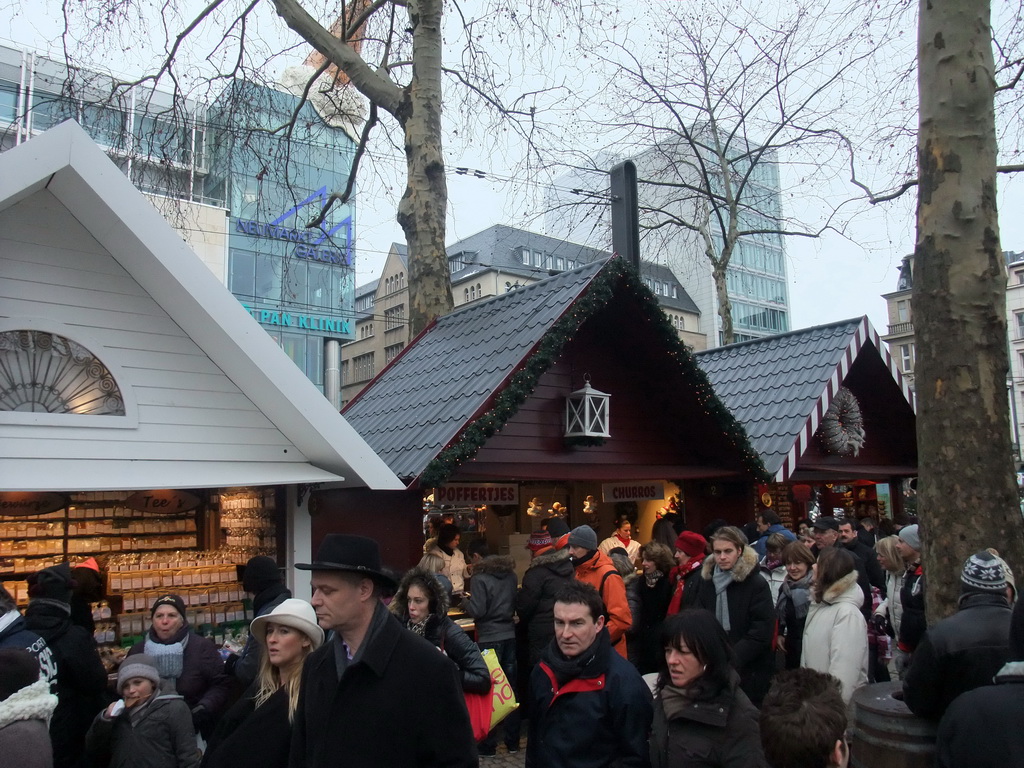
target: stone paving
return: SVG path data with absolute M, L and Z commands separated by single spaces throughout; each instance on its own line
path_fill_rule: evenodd
M 499 742 L 496 755 L 492 757 L 481 757 L 479 761 L 480 768 L 523 768 L 525 763 L 526 740 L 525 735 L 521 739 L 521 746 L 519 751 L 515 753 L 509 754 L 504 745 Z

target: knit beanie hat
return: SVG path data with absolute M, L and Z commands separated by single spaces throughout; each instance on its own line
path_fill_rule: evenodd
M 180 596 L 173 594 L 166 594 L 157 598 L 151 609 L 151 618 L 158 608 L 165 605 L 169 605 L 174 608 L 187 623 L 187 612 L 183 601 Z
M 526 548 L 535 553 L 543 549 L 549 548 L 553 546 L 552 537 L 548 531 L 541 530 L 531 533 Z
M 906 526 L 899 530 L 898 536 L 911 548 L 916 551 L 921 551 L 921 542 L 918 524 Z
M 598 546 L 596 532 L 588 525 L 581 525 L 571 531 L 568 540 L 569 547 L 579 547 L 590 551 L 597 550 Z
M 683 531 L 679 535 L 675 543 L 675 549 L 683 552 L 689 557 L 697 557 L 706 552 L 707 542 L 705 538 L 698 533 L 690 531 Z
M 135 654 L 125 658 L 118 672 L 117 683 L 117 690 L 120 694 L 126 682 L 133 678 L 142 678 L 152 681 L 156 688 L 160 688 L 160 676 L 154 658 L 146 654 Z
M 14 693 L 40 680 L 40 666 L 36 657 L 30 652 L 22 648 L 5 648 L 0 650 L 0 701 L 4 701 Z
M 255 556 L 248 560 L 244 568 L 242 582 L 245 591 L 254 594 L 258 594 L 269 587 L 283 582 L 283 577 L 280 569 L 274 559 L 267 556 Z
M 1004 595 L 1006 591 L 1007 583 L 1004 571 L 1000 560 L 987 551 L 983 550 L 972 555 L 964 564 L 961 575 L 961 593 L 993 593 Z
M 556 549 L 560 549 L 566 546 L 568 536 L 570 532 L 567 524 L 564 519 L 558 518 L 549 518 L 546 522 L 546 528 L 552 539 L 553 545 Z
M 70 565 L 66 562 L 58 565 L 49 567 L 29 576 L 27 580 L 29 597 L 48 599 L 66 603 L 70 602 L 74 582 L 72 578 Z

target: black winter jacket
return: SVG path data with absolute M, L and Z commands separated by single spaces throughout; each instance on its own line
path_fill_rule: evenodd
M 858 538 L 851 543 L 842 543 L 843 547 L 861 560 L 870 586 L 877 588 L 884 593 L 886 589 L 886 575 L 878 560 L 877 554 L 873 548 L 865 544 Z
M 652 768 L 767 768 L 760 741 L 758 711 L 739 687 L 737 678 L 730 687 L 709 698 L 691 701 L 671 718 L 667 718 L 661 692 L 655 700 L 653 728 L 650 741 Z
M 426 623 L 423 637 L 442 651 L 458 668 L 463 690 L 469 693 L 487 693 L 491 687 L 490 673 L 479 648 L 469 635 L 447 615 L 449 604 L 446 592 L 438 580 L 428 571 L 413 567 L 402 579 L 389 608 L 404 626 L 408 626 L 408 588 L 413 581 L 427 584 L 432 612 Z
M 760 574 L 756 552 L 746 545 L 733 568 L 733 581 L 726 589 L 729 610 L 730 628 L 727 633 L 735 654 L 736 668 L 740 676 L 740 686 L 754 705 L 758 707 L 769 688 L 775 665 L 772 640 L 775 629 L 776 616 L 769 585 Z M 684 593 L 684 604 L 706 609 L 715 614 L 717 597 L 713 579 L 715 558 L 707 557 L 701 569 L 701 578 L 691 596 Z
M 234 664 L 231 673 L 244 689 L 254 682 L 258 673 L 262 646 L 251 633 L 245 645 Z M 253 601 L 254 618 L 267 615 L 285 600 L 291 597 L 291 592 L 282 583 L 275 583 L 254 596 Z
M 900 650 L 911 653 L 915 651 L 927 629 L 925 614 L 925 601 L 924 597 L 925 583 L 922 566 L 915 564 L 907 568 L 899 596 L 903 609 L 897 644 Z
M 965 693 L 955 699 L 946 711 L 939 726 L 936 749 L 936 768 L 1003 768 L 1019 764 L 1024 751 L 1024 728 L 1020 727 L 1024 719 L 1024 660 L 1007 663 L 997 674 L 994 685 L 984 686 Z
M 664 650 L 661 644 L 660 633 L 672 595 L 672 588 L 667 574 L 659 578 L 652 587 L 648 587 L 645 575 L 639 575 L 627 584 L 627 596 L 633 616 L 633 626 L 627 635 L 630 660 L 634 662 L 641 674 L 656 672 L 661 668 Z
M 56 660 L 52 650 L 42 638 L 35 632 L 27 628 L 25 618 L 16 609 L 0 616 L 0 649 L 15 648 L 27 650 L 35 656 L 39 662 L 41 677 L 50 683 L 51 692 L 56 693 L 58 670 Z
M 258 692 L 258 684 L 254 684 L 222 718 L 208 744 L 202 763 L 203 768 L 284 768 L 288 763 L 291 740 L 291 725 L 288 719 L 288 693 L 286 688 L 280 688 L 259 707 L 255 707 L 255 697 Z
M 47 599 L 32 599 L 25 615 L 26 625 L 46 641 L 54 656 L 59 672 L 56 690 L 58 705 L 50 722 L 55 768 L 61 768 L 78 763 L 87 733 L 94 718 L 111 700 L 106 694 L 107 676 L 92 635 L 85 629 L 72 623 L 69 604 Z
M 134 724 L 128 710 L 109 721 L 102 712 L 96 716 L 86 738 L 86 748 L 89 755 L 102 756 L 110 750 L 109 768 L 198 768 L 200 761 L 200 753 L 197 746 L 189 708 L 180 695 L 160 695 L 148 702 Z
M 903 685 L 905 703 L 917 716 L 939 720 L 951 702 L 962 693 L 989 684 L 997 673 L 1009 659 L 1009 638 L 1011 611 L 1004 596 L 993 594 L 969 594 L 961 597 L 959 612 L 942 620 L 929 629 L 915 651 Z
M 564 657 L 553 640 L 545 650 L 540 663 L 532 670 L 530 678 L 530 718 L 525 768 L 554 768 L 558 766 L 571 766 L 575 768 L 636 768 L 649 766 L 648 738 L 653 712 L 649 688 L 634 667 L 612 647 L 607 630 L 603 629 L 591 647 L 574 660 Z
M 476 768 L 478 760 L 465 699 L 454 666 L 429 643 L 408 630 L 381 605 L 382 623 L 359 650 L 359 661 L 349 666 L 339 682 L 335 657 L 336 637 L 308 656 L 303 669 L 299 703 L 293 726 L 289 768 L 385 768 Z
M 529 648 L 529 663 L 530 669 L 538 662 L 543 652 L 554 637 L 554 627 L 553 608 L 556 594 L 575 577 L 575 570 L 569 558 L 568 548 L 546 552 L 534 558 L 524 575 L 517 599 L 517 614 L 526 625 Z
M 515 639 L 514 615 L 516 610 L 517 577 L 515 571 L 515 561 L 511 556 L 495 556 L 485 558 L 474 566 L 470 586 L 470 597 L 462 602 L 461 607 L 467 614 L 475 619 L 477 640 L 480 644 Z

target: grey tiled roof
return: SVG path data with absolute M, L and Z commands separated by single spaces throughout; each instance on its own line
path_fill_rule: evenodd
M 604 259 L 482 302 L 471 304 L 439 319 L 417 341 L 409 346 L 343 411 L 346 419 L 400 478 L 414 479 L 478 412 L 532 351 L 559 317 L 568 310 L 606 263 Z
M 779 471 L 845 355 L 855 340 L 865 318 L 857 318 L 830 324 L 717 348 L 695 354 L 695 360 L 708 377 L 717 396 L 744 428 L 752 447 L 759 453 L 768 472 L 774 475 Z

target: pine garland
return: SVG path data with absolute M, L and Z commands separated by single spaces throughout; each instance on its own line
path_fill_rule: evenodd
M 503 428 L 532 394 L 541 376 L 554 364 L 580 327 L 611 301 L 620 282 L 638 296 L 649 310 L 654 332 L 659 336 L 670 358 L 674 359 L 684 377 L 694 388 L 698 402 L 720 427 L 727 438 L 741 453 L 746 467 L 758 481 L 770 479 L 760 456 L 752 447 L 744 430 L 716 396 L 706 375 L 696 363 L 654 295 L 644 284 L 632 266 L 621 258 L 613 257 L 593 279 L 587 289 L 543 337 L 536 350 L 512 377 L 508 385 L 496 396 L 490 409 L 464 428 L 451 445 L 439 453 L 421 473 L 420 482 L 423 487 L 435 487 L 444 483 L 464 462 L 472 459 L 488 439 Z

